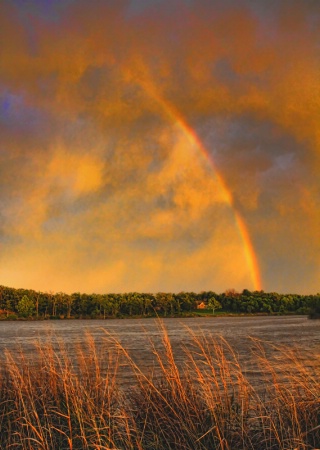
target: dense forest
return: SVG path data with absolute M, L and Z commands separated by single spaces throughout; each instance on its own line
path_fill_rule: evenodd
M 220 294 L 210 291 L 206 291 L 198 293 L 191 292 L 169 293 L 159 292 L 154 294 L 133 292 L 119 294 L 84 294 L 78 293 L 68 294 L 61 292 L 56 293 L 50 292 L 43 292 L 27 289 L 18 289 L 0 286 L 0 319 L 31 318 L 45 319 L 94 318 L 116 318 L 137 316 L 146 317 L 158 315 L 163 317 L 182 316 L 207 313 L 231 313 L 298 314 L 309 314 L 312 310 L 315 317 L 319 311 L 320 301 L 320 294 L 314 295 L 307 295 L 279 294 L 274 292 L 268 293 L 261 291 L 250 291 L 245 289 L 240 293 L 232 289 Z

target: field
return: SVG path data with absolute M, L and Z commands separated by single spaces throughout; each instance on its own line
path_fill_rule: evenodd
M 2 348 L 1 398 L 0 403 L 0 448 L 39 449 L 221 449 L 320 449 L 320 322 L 308 320 L 305 316 L 276 317 L 223 317 L 155 320 L 151 319 L 96 321 L 17 322 L 2 322 L 0 329 L 0 341 Z

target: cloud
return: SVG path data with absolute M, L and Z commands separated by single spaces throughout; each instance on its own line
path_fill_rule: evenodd
M 57 2 L 49 7 L 40 2 L 2 1 L 0 8 L 1 51 L 0 58 L 0 179 L 2 263 L 7 267 L 2 274 L 3 284 L 70 290 L 145 290 L 216 289 L 254 287 L 253 276 L 246 261 L 244 239 L 238 229 L 233 206 L 246 222 L 260 264 L 265 288 L 271 290 L 316 290 L 319 264 L 319 113 L 319 47 L 320 13 L 317 2 L 296 0 L 289 2 L 240 1 L 152 2 L 94 1 Z M 209 162 L 186 128 L 190 127 L 201 137 Z M 303 283 L 305 262 L 308 268 L 308 287 Z

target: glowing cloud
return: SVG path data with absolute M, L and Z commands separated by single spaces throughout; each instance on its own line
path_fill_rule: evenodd
M 319 64 L 320 12 L 317 2 L 306 0 L 255 2 L 247 0 L 225 2 L 214 0 L 145 2 L 129 1 L 58 1 L 45 5 L 38 1 L 4 0 L 0 6 L 0 98 L 0 246 L 0 283 L 8 285 L 67 291 L 190 290 L 242 288 L 306 292 L 318 291 L 320 243 L 318 233 L 320 221 L 320 150 L 319 111 L 320 105 Z

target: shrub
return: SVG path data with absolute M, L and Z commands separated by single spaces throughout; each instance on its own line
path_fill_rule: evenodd
M 9 314 L 6 318 L 6 320 L 17 320 L 18 318 L 18 316 L 17 315 L 12 313 L 13 314 Z
M 320 296 L 318 295 L 313 299 L 309 312 L 309 318 L 312 319 L 320 319 Z
M 153 350 L 156 359 L 154 372 L 144 373 L 117 340 L 110 337 L 106 343 L 97 347 L 92 337 L 88 336 L 85 345 L 79 348 L 71 356 L 60 342 L 58 351 L 52 346 L 37 346 L 30 362 L 24 353 L 6 353 L 6 362 L 0 372 L 0 449 L 18 448 L 22 450 L 59 449 L 110 449 L 165 450 L 250 449 L 267 450 L 320 448 L 320 391 L 319 372 L 303 366 L 294 351 L 277 349 L 281 357 L 279 362 L 266 358 L 264 346 L 252 340 L 252 357 L 253 371 L 259 369 L 264 376 L 263 389 L 255 384 L 255 379 L 249 380 L 232 348 L 225 341 L 193 337 L 193 348 L 185 349 L 183 362 L 180 354 L 178 363 L 164 328 L 162 350 L 154 345 Z M 125 366 L 131 375 L 133 385 L 127 390 L 121 384 L 121 375 L 118 369 Z

